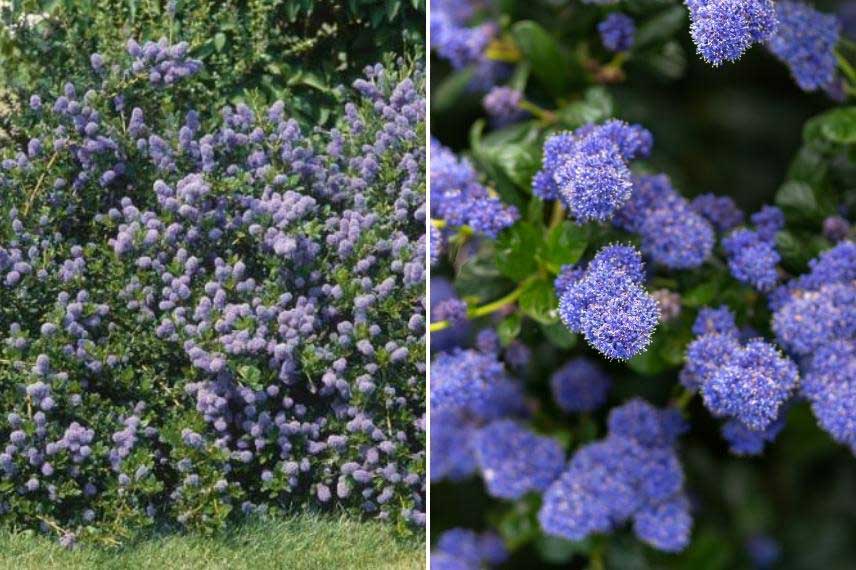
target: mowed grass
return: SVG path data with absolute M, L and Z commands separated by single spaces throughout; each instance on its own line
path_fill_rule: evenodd
M 0 532 L 0 569 L 43 570 L 158 569 L 253 570 L 276 569 L 373 570 L 378 569 L 405 570 L 425 568 L 425 543 L 419 538 L 400 538 L 389 526 L 310 514 L 302 514 L 286 518 L 259 520 L 232 526 L 223 532 L 211 536 L 171 533 L 163 533 L 140 538 L 120 548 L 105 548 L 94 546 L 80 546 L 70 552 L 49 538 L 28 533 Z

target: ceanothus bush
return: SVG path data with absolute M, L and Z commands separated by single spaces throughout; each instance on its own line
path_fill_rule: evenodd
M 12 525 L 40 528 L 71 544 L 75 537 L 108 541 L 159 518 L 190 527 L 217 527 L 230 515 L 306 504 L 328 509 L 343 509 L 419 527 L 425 520 L 424 298 L 426 274 L 425 100 L 423 71 L 402 61 L 369 67 L 348 93 L 332 128 L 308 127 L 289 117 L 285 103 L 228 105 L 215 114 L 208 109 L 169 109 L 163 104 L 171 89 L 201 68 L 183 43 L 128 41 L 126 60 L 107 61 L 95 53 L 89 83 L 67 83 L 61 93 L 35 93 L 25 120 L 31 139 L 25 149 L 4 148 L 0 184 L 0 394 L 5 412 L 0 421 L 0 518 Z
M 527 568 L 805 568 L 821 564 L 845 566 L 856 557 L 853 545 L 805 538 L 856 532 L 846 514 L 856 507 L 848 483 L 856 474 L 856 238 L 852 223 L 856 201 L 856 34 L 852 6 L 830 15 L 832 2 L 790 0 L 672 0 L 624 3 L 617 0 L 437 2 L 432 2 L 430 320 L 430 455 L 432 567 L 439 569 Z M 481 533 L 501 539 L 508 555 L 496 563 L 478 551 Z

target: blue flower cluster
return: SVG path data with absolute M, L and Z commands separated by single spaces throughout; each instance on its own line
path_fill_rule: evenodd
M 581 332 L 592 346 L 608 358 L 626 360 L 643 351 L 647 346 L 660 317 L 659 306 L 656 300 L 647 293 L 643 287 L 645 276 L 641 254 L 631 246 L 613 245 L 604 248 L 598 252 L 583 271 L 576 274 L 576 279 L 563 289 L 558 289 L 560 318 L 572 332 Z
M 371 66 L 331 128 L 306 129 L 287 115 L 282 101 L 257 109 L 241 103 L 209 118 L 192 110 L 180 118 L 166 113 L 169 84 L 183 78 L 191 66 L 183 48 L 145 45 L 139 55 L 152 85 L 123 81 L 121 68 L 99 60 L 98 85 L 86 90 L 70 85 L 32 111 L 38 119 L 29 148 L 3 157 L 0 182 L 0 395 L 6 414 L 0 421 L 0 487 L 0 520 L 73 534 L 98 535 L 164 517 L 188 526 L 215 526 L 231 513 L 280 508 L 300 501 L 418 525 L 425 522 L 425 301 L 426 211 L 424 74 L 418 69 Z
M 753 44 L 763 42 L 769 39 L 776 29 L 777 22 L 775 3 L 771 0 L 685 0 L 691 19 L 690 33 L 700 55 L 708 62 L 715 66 L 728 62 L 737 61 Z
M 578 222 L 609 220 L 630 198 L 633 186 L 629 164 L 632 160 L 648 156 L 652 150 L 653 138 L 650 132 L 638 125 L 630 125 L 618 120 L 610 120 L 600 125 L 589 124 L 571 132 L 554 135 L 545 142 L 542 168 L 533 178 L 533 192 L 544 200 L 561 199 Z
M 513 420 L 503 419 L 491 423 L 477 431 L 471 442 L 479 469 L 489 494 L 495 497 L 506 499 L 517 499 L 529 492 L 541 492 L 559 475 L 565 463 L 565 453 L 558 442 L 551 438 L 534 434 Z
M 836 16 L 819 12 L 809 5 L 799 1 L 781 0 L 774 3 L 778 24 L 774 34 L 767 39 L 767 47 L 774 55 L 789 67 L 793 77 L 799 87 L 806 91 L 812 91 L 829 86 L 836 78 L 837 61 L 834 50 L 839 40 L 841 25 Z
M 771 219 L 763 218 L 764 210 L 752 217 L 753 221 L 757 220 L 760 224 L 755 231 L 743 228 L 735 230 L 722 239 L 722 245 L 728 259 L 728 267 L 733 277 L 739 281 L 746 283 L 763 292 L 769 292 L 775 287 L 779 279 L 777 266 L 781 258 L 775 247 L 775 233 L 783 226 L 784 220 Z M 765 212 L 774 212 L 781 213 L 778 209 L 772 207 Z
M 711 223 L 717 231 L 724 232 L 734 228 L 742 224 L 744 220 L 744 213 L 738 207 L 732 198 L 728 196 L 718 196 L 711 193 L 706 193 L 698 196 L 691 201 L 691 206 L 694 211 L 701 215 Z
M 803 368 L 802 395 L 809 401 L 820 426 L 837 441 L 848 446 L 856 453 L 856 328 L 856 244 L 850 241 L 843 241 L 810 262 L 810 271 L 781 286 L 770 298 L 773 313 L 772 327 L 780 343 L 794 356 L 800 358 Z
M 635 399 L 611 411 L 609 417 L 609 434 L 605 439 L 584 446 L 575 453 L 567 469 L 545 492 L 538 518 L 543 529 L 549 534 L 576 541 L 584 539 L 592 534 L 610 532 L 632 518 L 636 536 L 658 549 L 669 552 L 681 551 L 688 545 L 692 523 L 689 502 L 683 489 L 684 477 L 682 468 L 674 448 L 677 437 L 686 429 L 678 411 L 657 409 L 643 400 Z
M 712 226 L 706 219 L 694 211 L 689 202 L 674 189 L 666 174 L 632 176 L 632 192 L 628 201 L 617 213 L 613 220 L 614 225 L 626 231 L 640 235 L 642 239 L 642 252 L 655 262 L 671 269 L 686 269 L 700 266 L 708 259 L 713 249 L 715 238 Z
M 480 429 L 498 420 L 509 418 L 522 418 L 526 416 L 525 403 L 521 384 L 510 377 L 498 359 L 497 346 L 485 342 L 487 350 L 480 353 L 471 349 L 438 354 L 432 363 L 430 383 L 431 433 L 430 473 L 432 482 L 447 480 L 457 481 L 469 477 L 476 471 L 478 464 L 473 443 Z M 489 450 L 488 454 L 491 459 L 495 456 Z M 471 379 L 473 372 L 478 377 Z
M 440 535 L 431 554 L 431 570 L 479 570 L 486 567 L 491 567 L 504 563 L 508 557 L 508 552 L 500 537 L 492 532 L 485 532 L 478 534 L 471 530 L 460 528 L 453 528 Z
M 131 67 L 132 72 L 136 74 L 146 74 L 150 83 L 154 86 L 162 87 L 169 86 L 186 77 L 193 75 L 201 70 L 203 64 L 199 61 L 188 57 L 189 47 L 186 42 L 180 42 L 171 46 L 166 38 L 161 38 L 158 42 L 148 41 L 141 45 L 132 39 L 127 42 L 127 52 L 133 59 Z M 92 67 L 97 71 L 103 67 L 103 60 L 99 54 L 92 54 Z
M 623 52 L 628 50 L 634 45 L 636 28 L 633 19 L 623 13 L 617 12 L 613 12 L 598 24 L 597 28 L 602 42 L 605 48 L 613 52 Z
M 491 196 L 486 188 L 479 183 L 476 171 L 466 159 L 459 159 L 453 152 L 432 138 L 431 143 L 431 167 L 430 176 L 431 214 L 433 218 L 445 221 L 446 225 L 452 228 L 468 225 L 475 231 L 495 238 L 499 231 L 513 224 L 520 217 L 514 206 L 506 206 L 497 198 Z
M 681 381 L 688 389 L 700 391 L 707 408 L 716 416 L 730 419 L 723 428 L 723 435 L 729 442 L 733 452 L 741 454 L 756 454 L 762 451 L 764 442 L 773 440 L 783 425 L 782 420 L 785 404 L 797 387 L 799 376 L 796 364 L 778 351 L 775 346 L 759 338 L 751 339 L 742 345 L 733 314 L 724 306 L 717 309 L 704 308 L 700 311 L 692 330 L 698 337 L 687 347 L 686 364 L 681 373 Z
M 471 67 L 474 73 L 470 86 L 480 90 L 487 90 L 503 77 L 507 75 L 508 70 L 507 65 L 485 58 L 485 51 L 488 45 L 498 34 L 499 26 L 494 22 L 489 20 L 475 25 L 469 25 L 481 3 L 468 0 L 430 0 L 430 20 L 431 48 L 455 69 Z
M 609 376 L 597 362 L 584 356 L 580 356 L 572 359 L 556 370 L 551 377 L 550 383 L 554 399 L 559 408 L 568 413 L 589 412 L 599 408 L 606 400 L 612 382 Z
M 483 99 L 483 105 L 487 113 L 493 118 L 501 122 L 512 120 L 521 116 L 522 112 L 519 106 L 523 99 L 523 95 L 519 90 L 508 87 L 493 87 Z

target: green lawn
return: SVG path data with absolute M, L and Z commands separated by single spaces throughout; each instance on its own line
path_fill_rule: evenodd
M 0 568 L 13 568 L 17 570 L 146 569 L 264 570 L 270 568 L 339 570 L 416 569 L 425 568 L 425 548 L 423 540 L 398 538 L 387 525 L 312 515 L 299 515 L 288 518 L 257 521 L 234 527 L 211 537 L 183 534 L 169 534 L 139 539 L 121 548 L 79 547 L 72 551 L 65 550 L 49 538 L 28 533 L 3 533 L 0 537 Z

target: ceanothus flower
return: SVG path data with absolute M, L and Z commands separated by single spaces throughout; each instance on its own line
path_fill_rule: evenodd
M 768 205 L 764 205 L 759 211 L 751 215 L 750 219 L 755 228 L 760 239 L 769 242 L 774 243 L 776 234 L 785 226 L 785 218 L 783 212 L 777 207 Z
M 836 339 L 819 347 L 809 359 L 801 386 L 801 394 L 811 403 L 811 407 L 820 427 L 826 431 L 838 442 L 848 446 L 856 455 L 856 341 L 853 336 L 847 339 Z
M 432 216 L 446 221 L 449 226 L 456 227 L 468 225 L 475 231 L 494 237 L 503 229 L 513 224 L 520 216 L 513 206 L 506 206 L 497 198 L 490 196 L 487 189 L 478 182 L 477 173 L 466 159 L 460 159 L 433 138 L 431 144 L 431 161 L 430 184 Z
M 722 427 L 722 436 L 728 442 L 731 453 L 740 456 L 754 456 L 762 453 L 766 444 L 774 441 L 785 426 L 785 414 L 783 409 L 778 418 L 762 430 L 753 430 L 737 419 L 731 419 L 725 422 Z
M 653 140 L 650 132 L 638 125 L 631 125 L 615 119 L 600 125 L 589 124 L 569 133 L 554 135 L 545 141 L 542 168 L 533 181 L 533 192 L 544 198 L 560 198 L 579 222 L 608 220 L 630 197 L 632 186 L 629 162 L 634 159 L 646 156 L 650 153 Z
M 791 395 L 796 387 L 799 376 L 796 365 L 788 358 L 784 356 L 772 345 L 760 339 L 750 341 L 733 354 L 730 359 L 725 360 L 702 386 L 701 391 L 706 406 L 714 415 L 732 417 L 740 421 L 747 427 L 756 431 L 765 430 L 779 415 L 780 408 Z
M 823 220 L 823 235 L 829 240 L 834 243 L 844 240 L 850 232 L 850 223 L 844 218 L 840 216 L 830 216 Z
M 554 400 L 559 407 L 566 412 L 587 412 L 595 410 L 604 403 L 612 383 L 611 379 L 597 362 L 584 356 L 580 356 L 570 360 L 555 371 L 551 377 L 550 384 Z
M 605 19 L 598 24 L 597 28 L 604 47 L 613 52 L 623 52 L 628 50 L 634 45 L 636 28 L 633 19 L 623 13 L 617 12 L 612 12 Z
M 565 288 L 559 299 L 559 314 L 565 325 L 573 332 L 581 332 L 590 344 L 608 358 L 625 360 L 644 350 L 649 343 L 660 316 L 658 303 L 642 288 L 643 266 L 640 253 L 630 246 L 615 245 L 605 247 L 593 258 L 582 277 Z
M 753 44 L 768 40 L 776 29 L 777 23 L 776 9 L 773 0 L 685 0 L 691 20 L 690 35 L 697 48 L 698 52 L 704 60 L 715 66 L 738 60 Z
M 800 1 L 780 0 L 775 3 L 775 8 L 778 25 L 774 32 L 766 41 L 767 48 L 780 60 L 788 66 L 797 85 L 804 91 L 813 91 L 830 85 L 836 77 L 837 62 L 834 50 L 838 42 L 842 26 L 836 16 L 819 12 L 809 5 Z
M 450 352 L 437 354 L 432 365 L 430 383 L 431 405 L 439 407 L 469 405 L 476 400 L 484 399 L 497 383 L 507 379 L 507 375 L 501 362 L 497 361 L 497 355 L 483 353 L 475 350 L 465 350 L 457 348 Z
M 547 534 L 575 541 L 582 540 L 594 533 L 609 532 L 632 518 L 637 537 L 658 549 L 669 552 L 681 551 L 687 546 L 692 523 L 687 499 L 683 490 L 684 474 L 673 446 L 685 427 L 678 412 L 657 409 L 637 398 L 611 411 L 609 419 L 609 434 L 605 439 L 584 446 L 575 453 L 567 469 L 545 492 L 538 518 L 542 528 Z
M 744 214 L 739 208 L 731 197 L 727 196 L 718 196 L 712 193 L 708 193 L 697 196 L 690 203 L 692 209 L 706 219 L 715 227 L 717 231 L 722 232 L 729 230 L 742 224 L 744 219 Z
M 520 114 L 521 110 L 519 105 L 523 98 L 523 94 L 519 90 L 508 87 L 494 87 L 487 93 L 483 99 L 483 105 L 487 113 L 496 119 L 507 120 Z
M 436 546 L 431 553 L 431 570 L 478 570 L 485 567 L 502 564 L 508 557 L 508 552 L 504 544 L 498 535 L 490 531 L 479 533 L 465 528 L 453 528 L 442 533 L 438 538 Z
M 722 305 L 715 309 L 707 307 L 703 307 L 699 312 L 692 328 L 692 333 L 697 336 L 713 333 L 728 335 L 736 338 L 738 335 L 734 314 L 726 305 Z
M 549 437 L 536 435 L 513 420 L 502 419 L 491 423 L 479 430 L 471 440 L 476 459 L 488 492 L 492 496 L 505 499 L 516 499 L 530 491 L 542 491 L 560 474 L 565 462 L 564 452 L 558 442 Z
M 713 228 L 707 220 L 693 210 L 690 205 L 672 186 L 668 176 L 662 175 L 633 176 L 633 190 L 630 198 L 613 219 L 613 224 L 626 231 L 639 234 L 642 238 L 642 252 L 657 263 L 673 269 L 687 269 L 699 266 L 710 256 L 715 241 Z
M 763 237 L 760 232 L 746 229 L 738 229 L 733 232 L 723 239 L 722 244 L 728 258 L 728 264 L 730 272 L 737 280 L 751 285 L 760 291 L 765 292 L 771 291 L 778 281 L 777 266 L 781 259 L 773 243 Z

